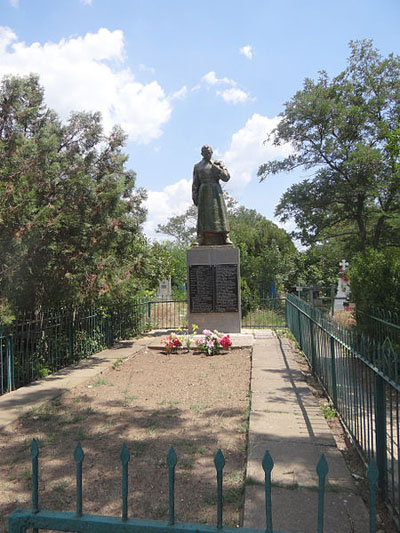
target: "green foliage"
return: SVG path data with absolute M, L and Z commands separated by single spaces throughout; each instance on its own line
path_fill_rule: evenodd
M 357 255 L 353 260 L 350 266 L 349 273 L 350 284 L 352 293 L 352 299 L 357 303 L 357 309 L 370 313 L 374 307 L 378 307 L 389 310 L 393 313 L 395 312 L 400 313 L 400 249 L 389 249 L 379 251 L 368 247 L 364 252 Z M 362 321 L 362 314 L 357 320 L 357 322 Z
M 231 238 L 234 244 L 240 249 L 241 259 L 241 266 L 242 288 L 245 294 L 257 296 L 262 290 L 266 295 L 274 282 L 281 286 L 286 285 L 289 273 L 293 270 L 293 261 L 296 254 L 295 247 L 286 231 L 280 228 L 257 212 L 240 206 L 230 215 L 231 233 Z
M 286 231 L 280 228 L 257 212 L 241 206 L 226 192 L 224 196 L 231 228 L 230 235 L 232 241 L 240 249 L 241 257 L 241 276 L 243 303 L 245 307 L 250 297 L 258 296 L 261 289 L 266 295 L 274 282 L 281 286 L 286 285 L 294 266 L 293 260 L 296 254 L 296 249 Z M 172 285 L 176 295 L 180 297 L 182 285 L 187 280 L 186 261 L 186 252 L 188 248 L 195 240 L 197 211 L 195 206 L 190 206 L 183 215 L 170 218 L 166 225 L 159 225 L 157 231 L 168 235 L 173 238 L 174 242 L 166 242 L 159 246 L 162 251 L 172 279 Z
M 337 414 L 336 409 L 328 404 L 322 404 L 320 408 L 326 420 L 332 420 L 336 415 Z
M 2 253 L 0 267 L 0 289 L 5 302 L 18 310 L 34 310 L 70 302 L 87 304 L 97 300 L 101 294 L 125 291 L 127 285 L 147 287 L 153 283 L 157 273 L 153 272 L 151 250 L 140 230 L 145 217 L 144 200 L 146 196 L 144 190 L 135 188 L 135 172 L 124 169 L 128 157 L 121 152 L 126 137 L 119 127 L 115 127 L 108 136 L 103 134 L 100 113 L 72 113 L 66 125 L 62 124 L 56 114 L 45 106 L 43 91 L 36 75 L 25 77 L 5 77 L 0 86 L 0 244 Z
M 307 245 L 333 238 L 340 238 L 354 251 L 362 251 L 368 247 L 379 248 L 390 246 L 399 246 L 400 170 L 399 130 L 400 116 L 400 58 L 391 54 L 383 59 L 370 41 L 350 42 L 351 55 L 346 69 L 330 81 L 326 72 L 321 73 L 317 81 L 306 79 L 303 86 L 285 106 L 281 121 L 274 133 L 274 144 L 291 143 L 295 152 L 282 161 L 271 161 L 261 166 L 258 173 L 262 181 L 271 175 L 301 167 L 307 170 L 314 169 L 314 176 L 294 185 L 283 195 L 276 211 L 283 221 L 293 217 L 299 229 L 294 235 Z
M 195 241 L 196 237 L 197 208 L 195 205 L 191 205 L 182 215 L 178 215 L 170 218 L 165 225 L 158 224 L 157 229 L 157 233 L 162 233 L 173 238 L 178 247 L 188 247 Z

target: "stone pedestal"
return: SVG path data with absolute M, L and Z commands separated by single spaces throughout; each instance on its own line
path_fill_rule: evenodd
M 240 269 L 240 256 L 239 249 L 228 245 L 218 245 L 214 246 L 198 246 L 187 251 L 188 299 L 188 327 L 190 332 L 193 324 L 199 325 L 199 333 L 204 329 L 216 330 L 226 333 L 240 333 L 241 329 Z

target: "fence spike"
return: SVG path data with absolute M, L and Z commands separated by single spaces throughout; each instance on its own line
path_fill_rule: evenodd
M 82 465 L 84 458 L 84 452 L 79 441 L 74 452 L 74 457 L 76 464 L 76 515 L 81 518 L 82 512 L 83 507 L 82 500 Z
M 367 477 L 369 482 L 370 502 L 369 508 L 370 514 L 370 533 L 375 533 L 376 529 L 376 485 L 379 478 L 379 470 L 376 463 L 374 459 L 371 459 L 368 468 L 367 473 Z
M 175 525 L 174 501 L 175 502 L 175 467 L 177 463 L 177 456 L 175 450 L 171 444 L 167 457 L 167 463 L 169 470 L 169 520 L 168 525 Z
M 126 521 L 128 517 L 128 464 L 130 460 L 130 454 L 127 447 L 125 443 L 123 443 L 120 455 L 120 457 L 122 464 L 122 520 Z
M 217 528 L 222 530 L 223 514 L 223 488 L 222 490 L 223 476 L 222 471 L 225 464 L 225 458 L 220 448 L 215 456 L 214 461 L 215 466 L 217 471 Z
M 319 478 L 318 501 L 318 533 L 323 533 L 324 523 L 324 506 L 325 484 L 325 479 L 327 474 L 329 470 L 328 464 L 325 458 L 324 454 L 322 454 L 318 462 L 316 469 Z
M 273 531 L 272 518 L 272 508 L 271 485 L 271 473 L 274 466 L 274 462 L 268 450 L 266 450 L 262 461 L 262 467 L 264 471 L 265 475 L 265 500 L 266 522 L 266 533 L 270 533 Z
M 32 506 L 34 514 L 39 512 L 39 499 L 38 476 L 38 464 L 39 448 L 37 440 L 33 437 L 31 446 L 32 468 Z

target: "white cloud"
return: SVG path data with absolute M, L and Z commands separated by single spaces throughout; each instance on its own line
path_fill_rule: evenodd
M 147 219 L 144 225 L 144 231 L 147 236 L 158 240 L 162 238 L 161 234 L 156 233 L 157 224 L 165 224 L 170 217 L 183 214 L 192 203 L 191 195 L 192 185 L 192 181 L 183 179 L 175 183 L 166 187 L 161 191 L 157 191 L 147 190 L 148 197 L 145 203 L 148 210 Z
M 169 97 L 170 101 L 183 99 L 187 96 L 188 90 L 186 86 L 182 86 L 182 88 L 175 92 Z
M 224 91 L 217 91 L 217 95 L 222 97 L 226 102 L 234 104 L 242 103 L 246 102 L 249 98 L 249 95 L 244 91 L 238 88 L 233 87 L 229 89 L 225 89 Z
M 92 4 L 92 0 L 80 0 L 80 1 L 82 4 L 91 6 Z
M 249 94 L 243 90 L 237 87 L 237 83 L 236 81 L 226 77 L 220 78 L 217 77 L 215 71 L 210 71 L 202 77 L 202 81 L 206 83 L 209 86 L 225 85 L 229 85 L 230 87 L 225 89 L 216 91 L 216 95 L 222 98 L 225 102 L 233 104 L 243 103 L 250 99 Z
M 251 45 L 246 45 L 241 48 L 240 49 L 240 54 L 244 55 L 246 57 L 250 60 L 252 60 L 253 56 L 253 50 Z
M 19 0 L 9 0 L 10 3 L 12 7 L 16 8 L 19 7 Z
M 292 150 L 290 145 L 275 146 L 270 142 L 265 142 L 269 134 L 277 125 L 279 121 L 279 117 L 270 118 L 259 114 L 255 114 L 246 122 L 245 126 L 233 134 L 229 149 L 222 155 L 221 159 L 223 159 L 231 175 L 231 179 L 226 186 L 233 194 L 239 194 L 256 175 L 259 166 L 269 160 L 282 158 L 288 156 Z
M 234 86 L 236 85 L 236 82 L 226 77 L 220 78 L 217 77 L 215 71 L 211 71 L 209 72 L 203 76 L 202 80 L 206 82 L 207 84 L 211 85 L 224 84 L 228 84 Z
M 61 40 L 57 43 L 47 42 L 43 44 L 36 42 L 30 45 L 18 40 L 16 35 L 10 28 L 0 27 L 0 78 L 6 74 L 25 75 L 34 72 L 39 74 L 41 83 L 45 88 L 46 103 L 57 111 L 63 119 L 67 118 L 71 111 L 98 111 L 102 113 L 104 125 L 107 131 L 116 123 L 121 125 L 131 140 L 141 143 L 148 143 L 162 134 L 162 126 L 169 120 L 172 110 L 170 102 L 163 89 L 157 81 L 144 84 L 136 81 L 130 69 L 124 66 L 124 36 L 121 30 L 111 31 L 103 27 L 98 32 Z

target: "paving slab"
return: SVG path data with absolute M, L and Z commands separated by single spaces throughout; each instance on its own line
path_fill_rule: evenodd
M 318 494 L 316 490 L 283 488 L 278 486 L 272 486 L 272 520 L 273 530 L 295 533 L 309 533 L 317 531 L 318 510 Z M 368 522 L 368 513 L 361 499 L 351 492 L 338 492 L 326 491 L 325 498 L 324 533 L 365 533 L 369 531 Z M 244 512 L 244 522 L 249 528 L 262 529 L 266 528 L 264 491 L 257 486 L 246 486 L 246 504 Z
M 307 384 L 289 344 L 281 342 L 274 334 L 263 334 L 255 337 L 252 361 L 251 392 L 251 404 L 244 512 L 244 527 L 262 529 L 266 527 L 265 521 L 264 473 L 261 462 L 267 450 L 275 463 L 271 474 L 272 484 L 272 510 L 274 531 L 312 532 L 317 530 L 318 495 L 318 476 L 315 469 L 320 458 L 323 453 L 329 465 L 326 488 L 325 533 L 364 532 L 369 530 L 369 513 L 357 491 L 355 484 L 316 399 Z

